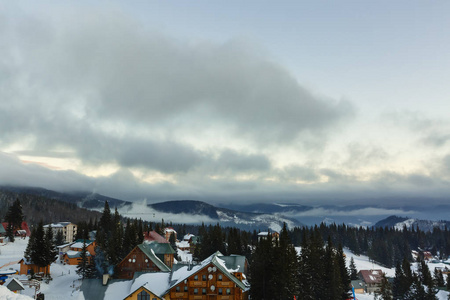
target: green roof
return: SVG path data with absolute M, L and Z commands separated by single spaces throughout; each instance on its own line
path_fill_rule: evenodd
M 6 232 L 6 231 L 2 224 L 0 222 L 0 234 L 5 234 Z
M 140 247 L 139 248 L 150 260 L 162 271 L 170 272 L 170 268 L 163 263 L 157 256 L 154 251 L 150 246 L 149 248 L 149 244 L 140 244 L 136 247 Z
M 156 255 L 165 254 L 175 254 L 175 252 L 174 250 L 169 243 L 161 243 L 155 242 L 152 242 L 148 243 L 143 244 L 146 245 L 148 248 L 153 250 Z

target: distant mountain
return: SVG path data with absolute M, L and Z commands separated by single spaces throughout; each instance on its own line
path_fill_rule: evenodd
M 430 231 L 437 227 L 441 229 L 445 229 L 445 227 L 450 228 L 450 221 L 440 220 L 442 221 L 423 220 L 412 218 L 408 218 L 395 216 L 391 216 L 387 218 L 380 221 L 375 224 L 375 227 L 386 227 L 395 228 L 401 231 L 405 226 L 409 229 L 414 228 L 418 228 L 423 231 Z
M 235 204 L 220 204 L 219 206 L 223 208 L 233 209 L 245 212 L 258 213 L 288 213 L 293 214 L 307 211 L 313 209 L 313 206 L 307 206 L 298 204 L 286 203 L 255 203 L 251 204 L 241 204 L 243 205 Z
M 108 201 L 110 207 L 121 207 L 125 205 L 131 205 L 131 202 L 121 200 L 105 196 L 96 193 L 86 192 L 71 192 L 63 193 L 45 189 L 37 187 L 22 187 L 4 186 L 0 188 L 1 190 L 13 192 L 13 193 L 40 196 L 48 198 L 65 202 L 77 204 L 80 207 L 91 209 L 103 209 L 105 201 Z
M 180 200 L 176 201 L 169 201 L 147 205 L 157 211 L 172 214 L 189 214 L 199 216 L 206 216 L 218 222 L 223 226 L 232 226 L 247 230 L 258 229 L 265 230 L 269 229 L 277 231 L 281 231 L 284 221 L 289 228 L 305 226 L 303 224 L 294 218 L 290 218 L 277 213 L 258 213 L 246 212 L 230 209 L 217 207 L 201 201 L 187 200 Z
M 257 213 L 240 211 L 236 209 L 220 208 L 201 201 L 189 200 L 175 200 L 146 205 L 150 211 L 162 212 L 170 215 L 170 219 L 165 220 L 178 223 L 180 219 L 178 216 L 183 215 L 186 221 L 186 216 L 193 215 L 192 220 L 197 220 L 199 215 L 215 223 L 219 222 L 223 226 L 231 226 L 249 230 L 266 230 L 270 228 L 271 230 L 280 231 L 285 221 L 289 228 L 304 226 L 298 220 L 284 216 L 276 211 L 272 211 L 275 213 Z M 85 192 L 75 192 L 65 193 L 34 187 L 14 187 L 6 186 L 0 188 L 0 190 L 17 195 L 27 195 L 34 199 L 41 197 L 52 200 L 64 202 L 78 207 L 95 211 L 103 211 L 105 201 L 108 201 L 110 207 L 117 207 L 120 213 L 126 216 L 144 218 L 152 213 L 150 212 L 142 212 L 138 214 L 128 214 L 134 203 L 126 201 L 101 195 L 101 194 Z
M 7 211 L 9 206 L 17 199 L 19 199 L 22 206 L 22 210 L 26 220 L 31 225 L 37 225 L 41 220 L 45 224 L 63 221 L 69 221 L 77 223 L 82 221 L 86 222 L 93 221 L 100 219 L 101 213 L 97 211 L 94 211 L 79 207 L 76 202 L 61 201 L 61 200 L 48 197 L 50 191 L 43 190 L 41 193 L 36 190 L 28 190 L 29 193 L 22 189 L 7 188 L 7 189 L 0 187 L 0 220 L 3 220 Z

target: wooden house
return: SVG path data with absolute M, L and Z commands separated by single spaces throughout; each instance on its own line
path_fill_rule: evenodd
M 20 267 L 19 274 L 21 275 L 25 275 L 33 273 L 35 274 L 40 273 L 46 274 L 44 275 L 50 274 L 50 265 L 43 267 L 38 266 L 29 261 L 24 258 L 23 258 L 19 261 Z
M 116 267 L 117 277 L 123 279 L 131 279 L 136 272 L 170 272 L 173 262 L 175 252 L 170 244 L 153 242 L 148 244 L 146 243 L 136 246 Z
M 164 229 L 164 236 L 167 241 L 169 241 L 171 235 L 174 234 L 175 240 L 177 240 L 177 232 L 173 229 L 175 228 L 169 227 L 168 227 Z
M 95 250 L 96 242 L 87 240 L 86 241 L 80 240 L 77 241 L 69 246 L 69 250 L 62 254 L 62 259 L 63 263 L 70 265 L 78 265 L 78 264 L 81 260 L 81 256 L 83 245 L 85 242 L 86 244 L 86 248 L 88 261 L 91 262 L 90 261 L 95 254 Z
M 367 293 L 372 293 L 380 291 L 382 278 L 383 274 L 382 270 L 378 269 L 374 270 L 360 270 L 358 274 L 359 278 L 365 283 L 365 288 Z
M 168 292 L 170 299 L 182 299 L 223 300 L 244 300 L 248 299 L 249 286 L 245 279 L 244 270 L 245 266 L 234 265 L 229 263 L 238 261 L 234 259 L 228 260 L 219 251 L 208 258 L 204 260 L 201 264 L 193 266 L 184 266 L 173 272 L 171 278 L 172 280 Z

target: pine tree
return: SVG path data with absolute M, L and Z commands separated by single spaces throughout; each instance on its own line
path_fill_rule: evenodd
M 55 238 L 55 244 L 58 245 L 62 245 L 66 242 L 64 238 L 62 230 L 59 230 L 56 235 Z
M 380 291 L 375 293 L 375 299 L 386 300 L 392 300 L 393 298 L 391 286 L 388 280 L 385 275 L 384 273 L 382 276 Z
M 8 238 L 9 242 L 13 243 L 15 240 L 14 232 L 14 228 L 12 223 L 8 223 L 6 230 L 6 237 Z
M 86 242 L 87 241 L 83 240 L 83 244 L 82 249 L 80 253 L 80 259 L 78 263 L 76 273 L 83 279 L 85 279 L 87 277 L 88 269 L 89 261 L 88 263 L 88 258 L 87 254 L 88 254 L 86 247 Z
M 252 260 L 250 264 L 250 268 L 249 281 L 252 287 L 250 291 L 250 295 L 251 299 L 262 299 L 266 300 L 271 299 L 277 299 L 274 292 L 274 286 L 272 283 L 274 271 L 274 267 L 273 246 L 271 235 L 269 234 L 267 239 L 261 239 L 257 245 L 252 255 Z
M 435 284 L 436 286 L 441 288 L 445 287 L 445 282 L 442 271 L 438 270 L 440 269 L 435 268 L 434 274 L 434 278 Z
M 351 280 L 357 280 L 358 278 L 356 266 L 354 261 L 353 256 L 352 256 L 350 260 L 350 266 L 349 264 L 350 272 L 350 276 Z
M 24 221 L 24 216 L 22 210 L 22 206 L 19 199 L 17 197 L 16 199 L 13 203 L 8 209 L 8 211 L 5 217 L 5 221 L 13 225 L 13 229 L 21 229 L 22 222 Z
M 44 240 L 45 246 L 45 250 L 46 260 L 48 264 L 52 263 L 56 260 L 58 252 L 54 241 L 52 228 L 49 226 L 46 231 L 45 234 Z
M 336 258 L 336 262 L 338 266 L 340 273 L 340 281 L 341 299 L 345 299 L 349 298 L 350 294 L 350 290 L 349 292 L 351 282 L 348 270 L 346 266 L 345 258 L 342 246 L 343 245 L 339 244 L 337 249 Z

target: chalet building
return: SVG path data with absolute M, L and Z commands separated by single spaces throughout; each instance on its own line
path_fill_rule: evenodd
M 175 236 L 175 240 L 177 240 L 177 232 L 171 227 L 166 227 L 164 230 L 164 236 L 167 241 L 169 241 L 171 235 L 174 234 Z
M 62 255 L 62 259 L 63 263 L 70 265 L 78 265 L 78 264 L 81 260 L 81 254 L 84 242 L 86 245 L 87 257 L 89 262 L 95 254 L 95 251 L 96 243 L 97 242 L 88 240 L 84 241 L 82 240 L 78 240 L 78 241 L 74 243 L 69 246 L 69 250 Z
M 269 234 L 271 234 L 273 242 L 274 241 L 276 240 L 274 239 L 279 239 L 279 233 L 275 231 L 271 232 L 260 232 L 258 235 L 258 241 L 265 240 L 268 238 Z
M 137 246 L 116 266 L 117 273 L 117 277 L 121 279 L 132 279 L 135 273 L 142 272 L 170 272 L 171 268 L 173 265 L 175 251 L 173 249 L 168 243 L 161 243 L 153 242 L 151 243 L 144 243 Z
M 366 293 L 370 293 L 379 292 L 381 288 L 381 283 L 383 274 L 382 270 L 378 269 L 376 270 L 360 270 L 358 274 L 358 277 L 364 282 L 365 286 L 365 291 Z
M 250 286 L 245 278 L 245 271 L 247 264 L 244 256 L 224 256 L 219 252 L 217 252 L 198 264 L 193 266 L 185 265 L 174 265 L 172 272 L 136 273 L 128 292 L 126 295 L 116 295 L 118 299 L 131 300 L 131 299 L 184 300 L 192 299 L 211 300 L 247 300 Z M 109 290 L 106 290 L 105 299 L 109 294 Z M 111 292 L 117 292 L 117 289 L 111 288 Z
M 33 273 L 35 274 L 39 273 L 43 273 L 45 275 L 50 274 L 50 265 L 43 267 L 38 266 L 29 261 L 24 258 L 23 258 L 19 261 L 20 267 L 19 274 L 21 275 L 25 275 Z
M 53 228 L 52 229 L 54 237 L 55 236 L 60 232 L 62 232 L 65 242 L 69 243 L 74 241 L 77 233 L 77 225 L 70 222 L 58 222 L 60 223 L 55 223 L 44 225 L 44 229 L 46 229 L 49 227 Z
M 355 294 L 364 294 L 366 290 L 365 284 L 364 281 L 360 280 L 352 280 L 351 283 L 353 290 L 354 288 Z

